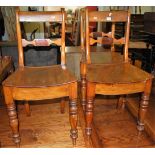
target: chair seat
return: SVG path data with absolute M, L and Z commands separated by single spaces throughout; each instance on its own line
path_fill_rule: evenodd
M 148 79 L 152 78 L 154 77 L 150 74 L 128 63 L 120 63 L 116 64 L 98 64 L 94 65 L 92 64 L 88 65 L 86 80 L 90 82 L 100 83 L 109 84 L 126 84 L 138 82 L 144 82 Z
M 21 87 L 41 87 L 56 86 L 73 82 L 77 81 L 76 80 L 76 78 L 66 69 L 62 69 L 60 65 L 56 65 L 56 66 L 37 67 L 28 67 L 20 68 L 17 70 L 3 82 L 3 86 Z

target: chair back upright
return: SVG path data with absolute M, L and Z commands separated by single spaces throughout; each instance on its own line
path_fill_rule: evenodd
M 72 39 L 74 46 L 78 46 L 79 45 L 80 37 L 80 10 L 78 9 L 76 9 L 72 20 Z
M 85 8 L 82 8 L 80 11 L 80 41 L 81 49 L 84 50 L 85 48 Z
M 115 51 L 115 45 L 124 45 L 124 49 L 123 51 L 124 57 L 124 61 L 127 62 L 128 62 L 128 48 L 129 38 L 130 20 L 130 12 L 128 11 L 88 11 L 88 9 L 86 9 L 85 17 L 86 21 L 86 60 L 89 65 L 91 63 L 90 50 L 90 46 L 96 44 L 106 45 L 110 45 L 111 47 L 111 52 Z M 106 33 L 104 32 L 89 32 L 89 23 L 92 22 L 100 22 L 107 23 L 111 22 L 111 31 Z M 116 23 L 125 23 L 125 27 L 124 28 L 125 30 L 123 36 L 119 36 L 119 38 L 116 37 Z
M 19 67 L 24 67 L 24 58 L 23 47 L 30 46 L 45 46 L 56 45 L 61 47 L 61 65 L 64 69 L 65 64 L 66 66 L 65 49 L 65 13 L 63 9 L 60 11 L 50 11 L 46 12 L 46 11 L 35 12 L 21 11 L 17 10 L 16 13 L 16 27 L 17 31 L 18 47 L 18 55 Z M 50 39 L 35 39 L 31 41 L 27 40 L 22 38 L 21 27 L 21 23 L 24 22 L 57 22 L 61 23 L 62 29 L 61 36 L 60 38 Z

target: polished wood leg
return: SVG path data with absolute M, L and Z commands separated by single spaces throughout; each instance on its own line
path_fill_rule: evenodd
M 140 131 L 144 130 L 144 121 L 148 106 L 149 100 L 149 96 L 144 94 L 143 92 L 140 105 L 139 114 L 138 122 L 137 129 Z
M 124 109 L 127 101 L 126 99 L 126 95 L 121 95 L 120 97 L 119 95 L 117 106 L 118 109 Z
M 127 101 L 126 95 L 123 95 L 122 100 L 121 110 L 122 109 L 124 109 L 126 105 Z
M 20 145 L 20 141 L 19 128 L 19 123 L 17 115 L 16 105 L 15 105 L 12 95 L 12 91 L 11 87 L 3 87 L 5 102 L 5 103 L 7 106 L 7 110 L 9 118 L 10 125 L 13 135 L 13 140 L 17 147 L 21 146 Z
M 71 126 L 70 135 L 72 139 L 73 145 L 74 147 L 76 144 L 76 140 L 78 136 L 77 125 L 77 83 L 74 83 L 70 85 L 69 105 L 69 118 Z
M 87 84 L 87 95 L 86 110 L 86 134 L 89 138 L 90 136 L 92 131 L 92 127 L 90 126 L 92 126 L 93 116 L 93 107 L 94 103 L 93 105 L 94 101 L 95 93 L 95 88 L 94 84 L 88 83 Z
M 70 99 L 69 106 L 69 118 L 70 116 L 69 120 L 70 118 L 71 130 L 70 131 L 73 144 L 74 145 L 76 145 L 76 140 L 78 136 L 77 125 L 77 110 L 76 99 Z
M 81 78 L 81 102 L 83 109 L 84 112 L 86 108 L 86 64 L 81 62 L 80 64 Z
M 25 104 L 25 108 L 26 114 L 27 116 L 31 116 L 30 107 L 29 103 L 27 102 L 29 101 L 25 101 L 24 106 Z
M 65 113 L 65 98 L 62 98 L 60 104 L 60 110 L 62 114 Z
M 142 94 L 140 105 L 138 116 L 138 123 L 137 128 L 139 131 L 143 131 L 144 129 L 144 121 L 145 117 L 148 107 L 149 101 L 151 90 L 152 82 L 152 78 L 151 80 L 147 80 L 145 85 L 144 92 Z
M 84 75 L 82 78 L 81 76 L 81 102 L 83 109 L 84 112 L 86 108 L 86 79 Z
M 93 102 L 94 98 L 89 98 L 87 99 L 86 110 L 86 135 L 89 136 L 90 136 L 92 131 L 91 124 L 92 126 L 93 112 Z
M 10 104 L 8 104 L 7 107 L 8 114 L 11 128 L 12 130 L 14 143 L 15 143 L 18 148 L 20 146 L 20 142 L 19 129 L 19 125 L 17 115 L 16 107 L 14 103 Z

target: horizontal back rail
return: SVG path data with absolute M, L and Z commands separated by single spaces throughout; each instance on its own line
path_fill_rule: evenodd
M 21 11 L 21 13 L 20 11 L 18 15 L 19 17 L 19 21 L 22 22 L 49 22 L 47 21 L 52 22 L 61 22 L 62 20 L 62 16 L 61 12 L 56 12 L 58 11 L 52 12 L 54 11 L 50 12 L 52 11 L 45 12 L 41 11 L 35 12 L 31 12 Z
M 126 22 L 128 19 L 128 11 L 93 11 L 89 12 L 89 22 Z
M 61 38 L 57 39 L 35 39 L 31 41 L 30 41 L 23 39 L 22 40 L 22 46 L 25 47 L 29 45 L 36 46 L 49 46 L 53 44 L 60 46 L 61 46 Z
M 112 37 L 111 32 L 107 33 L 101 32 L 91 32 L 89 35 L 89 36 L 94 38 L 101 37 Z

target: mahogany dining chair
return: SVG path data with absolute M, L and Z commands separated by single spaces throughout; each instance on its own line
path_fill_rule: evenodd
M 73 144 L 74 145 L 76 144 L 76 140 L 78 135 L 77 128 L 77 104 L 76 106 L 77 100 L 77 80 L 69 71 L 66 66 L 65 41 L 65 13 L 62 9 L 61 11 L 36 12 L 16 11 L 16 22 L 18 45 L 19 65 L 18 69 L 3 82 L 4 97 L 7 108 L 10 124 L 12 130 L 14 143 L 18 146 L 20 146 L 19 121 L 17 114 L 15 100 L 22 100 L 26 101 L 33 100 L 38 101 L 36 100 L 41 100 L 57 98 L 69 97 L 69 117 L 71 128 L 70 132 Z M 46 66 L 36 67 L 24 66 L 24 58 L 23 47 L 29 46 L 49 46 L 54 44 L 61 47 L 61 65 Z M 57 22 L 61 23 L 62 29 L 61 38 L 49 39 L 35 39 L 31 41 L 23 39 L 22 40 L 20 22 Z
M 94 105 L 95 94 L 108 95 L 124 95 L 128 94 L 141 93 L 142 95 L 139 109 L 138 118 L 138 125 L 137 127 L 139 131 L 144 130 L 144 122 L 145 116 L 148 106 L 151 89 L 152 81 L 152 75 L 134 66 L 129 63 L 128 54 L 129 33 L 130 25 L 130 11 L 93 11 L 89 12 L 86 9 L 86 59 L 85 64 L 86 86 L 86 103 L 85 108 L 86 108 L 85 112 L 86 118 L 86 134 L 89 138 L 91 136 L 92 130 L 93 113 Z M 122 62 L 113 63 L 109 63 L 93 64 L 91 60 L 90 51 L 90 45 L 96 43 L 105 44 L 111 44 L 112 52 L 116 44 L 122 45 L 123 43 L 124 47 L 123 53 L 124 53 Z M 114 33 L 89 33 L 89 22 L 97 22 L 95 21 L 102 22 L 110 22 L 114 23 L 123 22 L 125 23 L 125 30 L 124 37 L 116 39 Z M 97 40 L 91 37 L 95 36 L 100 36 L 100 39 Z M 115 26 L 112 26 L 113 31 L 115 31 Z
M 96 30 L 90 32 L 90 25 L 88 25 L 89 33 L 89 35 L 86 31 L 86 9 L 88 12 L 88 9 L 84 8 L 82 8 L 81 11 L 81 35 L 82 41 L 81 41 L 83 49 L 86 47 L 86 34 L 88 38 L 89 36 L 90 38 L 90 42 L 87 44 L 88 48 L 87 48 L 89 55 L 90 53 L 89 57 L 88 54 L 83 52 L 82 58 L 80 63 L 81 73 L 81 103 L 83 107 L 84 112 L 85 111 L 86 99 L 86 62 L 85 64 L 86 57 L 89 59 L 91 59 L 91 63 L 94 64 L 110 64 L 123 62 L 123 55 L 119 52 L 117 50 L 113 42 L 114 37 L 115 39 L 115 35 L 116 23 L 114 22 L 110 23 L 111 27 L 107 29 L 109 29 L 109 32 L 107 33 L 100 31 Z M 94 20 L 93 22 L 103 25 L 103 24 L 106 25 L 106 22 L 102 21 Z M 117 45 L 120 46 L 121 37 L 118 43 L 117 41 Z M 123 27 L 124 29 L 121 29 L 121 33 L 125 28 Z M 123 107 L 123 103 L 119 104 Z M 99 18 L 102 18 L 102 14 L 100 15 L 101 17 Z

